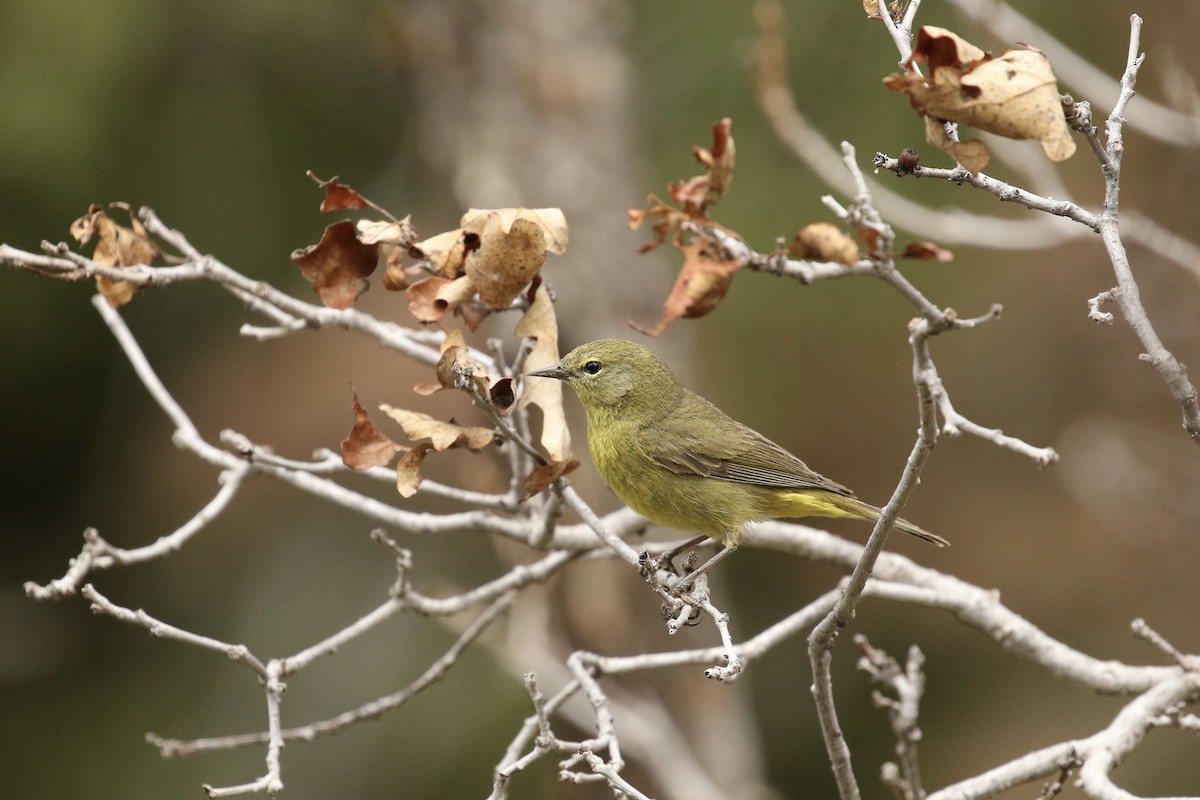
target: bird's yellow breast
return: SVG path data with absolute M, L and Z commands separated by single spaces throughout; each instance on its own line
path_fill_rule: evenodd
M 626 421 L 613 419 L 600 426 L 589 419 L 589 449 L 598 470 L 605 481 L 625 504 L 655 523 L 682 531 L 700 533 L 728 544 L 736 544 L 746 522 L 766 518 L 760 509 L 766 499 L 757 497 L 759 490 L 755 487 L 673 472 L 652 458 L 647 452 L 647 432 Z

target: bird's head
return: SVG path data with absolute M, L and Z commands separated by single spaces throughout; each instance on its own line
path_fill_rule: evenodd
M 681 390 L 668 366 L 647 347 L 626 340 L 606 339 L 582 345 L 571 351 L 556 365 L 528 373 L 534 377 L 556 378 L 569 384 L 576 392 L 588 412 L 630 404 L 633 409 L 650 411 L 675 404 Z

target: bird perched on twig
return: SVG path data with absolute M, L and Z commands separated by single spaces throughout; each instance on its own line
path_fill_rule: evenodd
M 881 510 L 856 498 L 850 490 L 810 469 L 803 461 L 754 430 L 730 418 L 710 402 L 680 385 L 665 362 L 643 345 L 615 338 L 586 343 L 567 354 L 557 365 L 531 372 L 529 376 L 560 379 L 574 389 L 586 411 L 589 449 L 600 474 L 623 502 L 655 523 L 684 531 L 693 531 L 723 543 L 725 548 L 690 575 L 697 576 L 738 547 L 745 523 L 770 519 L 815 516 L 878 520 Z M 943 547 L 947 541 L 905 520 L 896 519 L 893 527 Z

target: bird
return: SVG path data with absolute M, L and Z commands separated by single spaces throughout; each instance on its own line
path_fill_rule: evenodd
M 668 365 L 647 346 L 621 339 L 603 339 L 578 346 L 554 365 L 527 373 L 530 377 L 558 379 L 573 389 L 586 412 L 588 449 L 601 476 L 621 501 L 657 525 L 702 535 L 684 544 L 681 550 L 711 537 L 724 547 L 706 563 L 689 573 L 688 583 L 738 548 L 747 523 L 781 518 L 840 517 L 876 521 L 881 509 L 856 498 L 852 490 L 813 471 L 798 457 L 751 428 L 729 417 L 711 402 L 681 385 Z M 892 527 L 942 547 L 948 541 L 898 517 Z

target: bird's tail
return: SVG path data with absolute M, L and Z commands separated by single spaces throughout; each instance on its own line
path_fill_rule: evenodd
M 872 521 L 878 520 L 882 510 L 852 497 L 835 496 L 835 502 L 844 510 L 855 516 Z M 893 524 L 894 529 L 913 535 L 930 542 L 940 547 L 948 546 L 949 542 L 945 539 L 929 532 L 918 526 L 902 518 L 897 518 Z

